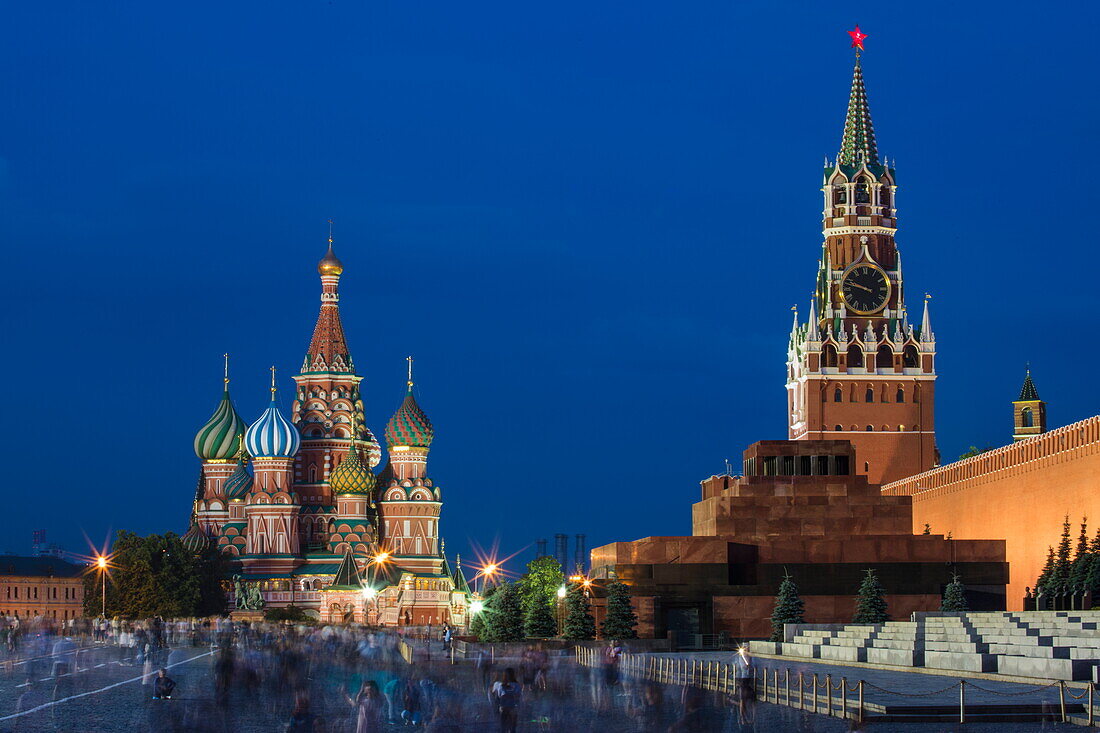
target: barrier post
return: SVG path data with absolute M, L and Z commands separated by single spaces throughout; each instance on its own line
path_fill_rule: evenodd
M 1094 723 L 1094 712 L 1093 708 L 1094 702 L 1093 698 L 1094 684 L 1089 682 L 1087 691 L 1088 697 L 1088 712 L 1087 716 L 1088 726 L 1092 727 Z
M 800 670 L 798 679 L 800 696 L 799 694 L 799 709 L 804 711 L 804 672 Z
M 1065 696 L 1065 684 L 1064 680 L 1059 680 L 1059 692 L 1061 719 L 1062 722 L 1067 722 Z
M 813 672 L 813 712 L 816 714 L 818 711 L 818 685 L 817 681 L 816 672 Z
M 966 680 L 960 680 L 959 687 L 959 723 L 966 723 L 965 714 L 965 690 Z
M 847 705 L 847 688 L 846 677 L 842 677 L 841 682 L 841 706 L 842 718 L 846 720 L 848 718 Z
M 857 721 L 861 724 L 863 723 L 864 707 L 864 701 L 863 692 L 864 682 L 861 678 L 858 683 L 858 702 Z
M 790 672 L 789 668 L 785 668 L 785 699 L 784 704 L 788 706 L 793 706 L 791 705 L 790 682 Z

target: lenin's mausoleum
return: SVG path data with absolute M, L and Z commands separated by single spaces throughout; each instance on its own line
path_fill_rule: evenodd
M 1092 478 L 1100 474 L 1100 417 L 1047 432 L 1045 409 L 1029 373 L 1014 408 L 1013 444 L 941 467 L 934 433 L 936 342 L 926 296 L 918 320 L 908 314 L 901 259 L 895 240 L 897 179 L 893 163 L 878 154 L 860 60 L 857 55 L 840 149 L 834 160 L 826 159 L 822 181 L 822 242 L 813 297 L 804 322 L 796 312 L 787 350 L 788 441 L 759 441 L 746 449 L 741 475 L 713 476 L 703 481 L 700 500 L 692 506 L 692 536 L 652 537 L 595 548 L 591 558 L 595 577 L 617 577 L 631 585 L 643 635 L 725 632 L 737 638 L 766 637 L 780 580 L 789 572 L 799 586 L 807 623 L 851 622 L 863 570 L 874 568 L 887 591 L 891 617 L 904 620 L 911 612 L 939 610 L 944 588 L 956 573 L 962 578 L 971 610 L 1022 610 L 1026 586 L 1033 585 L 1065 515 L 1100 517 L 1100 495 Z

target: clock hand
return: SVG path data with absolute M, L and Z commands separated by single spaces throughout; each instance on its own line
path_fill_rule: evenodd
M 847 283 L 852 286 L 863 290 L 870 293 L 874 291 L 870 290 L 872 289 L 854 282 Z

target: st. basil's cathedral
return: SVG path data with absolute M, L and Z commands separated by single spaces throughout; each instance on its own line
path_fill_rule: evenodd
M 344 267 L 334 253 L 331 236 L 327 253 L 317 266 L 321 282 L 321 309 L 300 373 L 293 377 L 296 387 L 289 420 L 280 409 L 275 371 L 272 367 L 270 406 L 249 426 L 240 418 L 229 396 L 227 368 L 221 400 L 213 415 L 195 436 L 194 449 L 202 464 L 190 527 L 181 540 L 190 551 L 201 552 L 214 546 L 230 560 L 234 576 L 231 606 L 249 607 L 239 601 L 244 588 L 270 608 L 294 605 L 323 620 L 363 622 L 382 625 L 466 624 L 471 592 L 457 560 L 453 572 L 445 556 L 439 525 L 442 500 L 440 489 L 427 474 L 427 458 L 434 435 L 433 425 L 414 397 L 411 356 L 406 396 L 385 427 L 388 462 L 375 474 L 383 456 L 380 444 L 366 424 L 362 394 L 340 318 L 338 286 Z

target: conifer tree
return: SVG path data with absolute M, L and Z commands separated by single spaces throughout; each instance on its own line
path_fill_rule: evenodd
M 1056 560 L 1053 546 L 1048 546 L 1048 555 L 1042 571 L 1036 581 L 1035 589 L 1037 594 L 1040 592 L 1050 592 L 1050 587 L 1055 564 Z
M 563 626 L 563 638 L 570 640 L 590 640 L 595 638 L 595 622 L 590 610 L 589 599 L 585 596 L 583 587 L 579 584 L 573 584 L 569 589 L 566 596 L 566 605 L 567 611 Z
M 1100 528 L 1098 528 L 1090 546 L 1088 568 L 1086 572 L 1084 583 L 1086 590 L 1092 590 L 1094 593 L 1100 590 Z
M 601 629 L 603 638 L 616 640 L 637 638 L 637 617 L 630 601 L 630 588 L 624 583 L 616 580 L 607 585 L 607 613 Z
M 487 620 L 493 642 L 511 642 L 522 641 L 524 637 L 524 617 L 519 588 L 513 583 L 503 583 L 493 598 L 493 612 Z
M 500 586 L 491 586 L 484 591 L 482 598 L 482 610 L 472 616 L 470 624 L 470 634 L 477 637 L 480 642 L 493 642 L 493 630 L 488 622 L 493 612 L 493 597 Z
M 793 624 L 804 623 L 804 604 L 798 592 L 797 586 L 790 575 L 785 573 L 784 579 L 780 585 L 771 620 L 773 632 L 771 638 L 772 642 L 781 642 L 784 638 L 784 624 L 789 623 Z
M 1091 557 L 1089 553 L 1089 540 L 1087 534 L 1087 517 L 1083 517 L 1074 557 L 1071 564 L 1069 588 L 1075 592 L 1084 586 L 1091 562 Z
M 1070 556 L 1072 544 L 1070 537 L 1070 526 L 1069 516 L 1066 515 L 1063 526 L 1063 530 L 1056 554 L 1055 564 L 1050 579 L 1050 591 L 1056 593 L 1061 593 L 1069 586 L 1071 563 Z
M 965 595 L 965 587 L 958 574 L 953 574 L 951 583 L 947 585 L 941 604 L 941 611 L 948 612 L 964 612 L 968 610 L 968 604 Z
M 856 612 L 853 618 L 853 623 L 860 624 L 876 624 L 883 623 L 889 620 L 888 609 L 885 597 L 886 591 L 879 581 L 874 569 L 866 569 L 865 576 L 860 586 L 858 594 Z
M 524 633 L 527 638 L 547 638 L 557 636 L 557 621 L 553 611 L 550 606 L 541 601 L 533 602 L 529 600 L 524 615 Z

